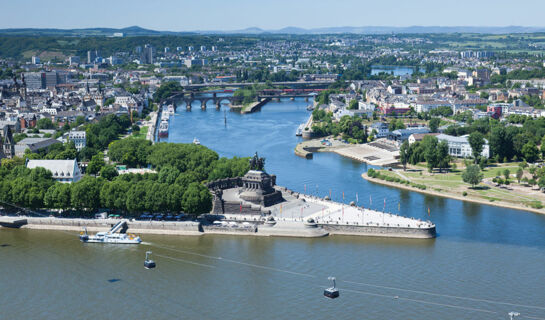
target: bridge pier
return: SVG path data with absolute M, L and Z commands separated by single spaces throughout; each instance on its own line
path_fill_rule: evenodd
M 201 100 L 201 108 L 202 110 L 206 110 L 206 102 L 208 101 L 204 100 Z
M 191 101 L 189 100 L 190 101 L 186 101 L 186 109 L 187 111 L 191 111 Z
M 290 100 L 293 101 L 296 99 L 293 97 L 291 97 Z
M 306 97 L 305 98 L 305 102 L 308 102 L 309 100 L 308 96 Z

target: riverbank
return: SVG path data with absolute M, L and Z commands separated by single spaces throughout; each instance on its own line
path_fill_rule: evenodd
M 336 153 L 344 157 L 352 159 L 360 162 L 378 166 L 392 166 L 398 163 L 399 151 L 393 147 L 391 147 L 384 142 L 379 141 L 363 144 L 352 144 L 344 143 L 330 136 L 327 137 L 312 139 L 304 141 L 296 145 L 295 150 L 295 155 L 309 159 L 313 159 L 313 152 L 331 152 Z
M 370 177 L 365 172 L 360 176 L 366 180 L 375 183 L 391 187 L 417 192 L 423 194 L 469 202 L 500 207 L 536 213 L 541 214 L 545 214 L 545 209 L 537 209 L 529 207 L 514 204 L 500 201 L 490 201 L 489 199 L 481 198 L 469 195 L 463 196 L 464 195 L 455 194 L 444 189 L 437 190 L 427 187 L 426 189 L 422 189 L 403 184 Z

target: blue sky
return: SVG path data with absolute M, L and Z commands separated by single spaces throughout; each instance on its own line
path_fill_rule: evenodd
M 120 28 L 134 25 L 157 30 L 185 31 L 196 30 L 232 30 L 254 27 L 266 29 L 277 29 L 289 26 L 307 28 L 349 26 L 410 26 L 414 25 L 429 26 L 545 26 L 542 16 L 545 11 L 545 0 L 373 0 L 192 0 L 86 0 L 1 0 L 0 28 L 19 28 L 24 27 L 61 28 L 110 27 Z

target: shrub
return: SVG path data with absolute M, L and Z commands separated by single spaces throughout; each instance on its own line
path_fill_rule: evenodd
M 462 194 L 464 197 L 467 196 L 467 192 L 465 190 Z

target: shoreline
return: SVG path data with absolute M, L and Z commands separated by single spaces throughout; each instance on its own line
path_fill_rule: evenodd
M 423 190 L 409 186 L 404 185 L 397 183 L 369 177 L 366 173 L 362 173 L 361 177 L 367 181 L 383 185 L 406 190 L 434 196 L 469 202 L 485 205 L 500 207 L 504 208 L 530 212 L 545 215 L 545 210 L 526 207 L 522 207 L 511 204 L 500 202 L 492 202 L 485 200 L 460 196 L 448 193 L 442 193 L 435 191 Z
M 321 137 L 319 138 L 315 138 L 304 141 L 297 144 L 294 150 L 295 155 L 308 159 L 312 159 L 315 152 L 330 153 L 334 153 L 342 157 L 370 165 L 373 165 L 383 167 L 395 167 L 399 162 L 394 158 L 390 160 L 387 158 L 382 158 L 370 160 L 365 157 L 373 156 L 372 150 L 367 150 L 366 154 L 357 155 L 352 152 L 354 148 L 363 148 L 362 145 L 366 148 L 375 148 L 367 144 L 357 145 L 345 144 L 334 146 L 310 146 L 309 144 L 318 142 L 322 139 L 333 139 L 330 137 Z M 360 152 L 365 152 L 364 150 L 360 150 Z
M 432 238 L 436 237 L 435 225 L 417 220 L 394 220 L 406 218 L 399 218 L 395 215 L 385 214 L 390 221 L 381 225 L 377 222 L 369 221 L 364 225 L 362 219 L 362 225 L 354 221 L 348 221 L 339 223 L 335 217 L 334 222 L 306 223 L 302 220 L 277 220 L 272 223 L 254 223 L 250 226 L 221 226 L 206 224 L 195 221 L 172 222 L 154 221 L 144 221 L 125 219 L 128 233 L 185 236 L 199 236 L 209 234 L 221 234 L 242 236 L 273 237 L 318 238 L 333 235 L 348 235 L 368 237 L 403 238 L 415 239 Z M 105 232 L 111 229 L 121 219 L 96 219 L 41 217 L 18 216 L 18 218 L 6 217 L 1 218 L 2 225 L 0 228 L 61 231 L 79 233 L 85 230 L 92 233 Z M 346 215 L 352 214 L 355 208 L 347 207 Z M 308 217 L 318 220 L 315 216 L 321 214 L 317 211 Z M 368 211 L 369 218 L 373 220 L 373 212 Z M 341 212 L 334 208 L 333 214 Z

